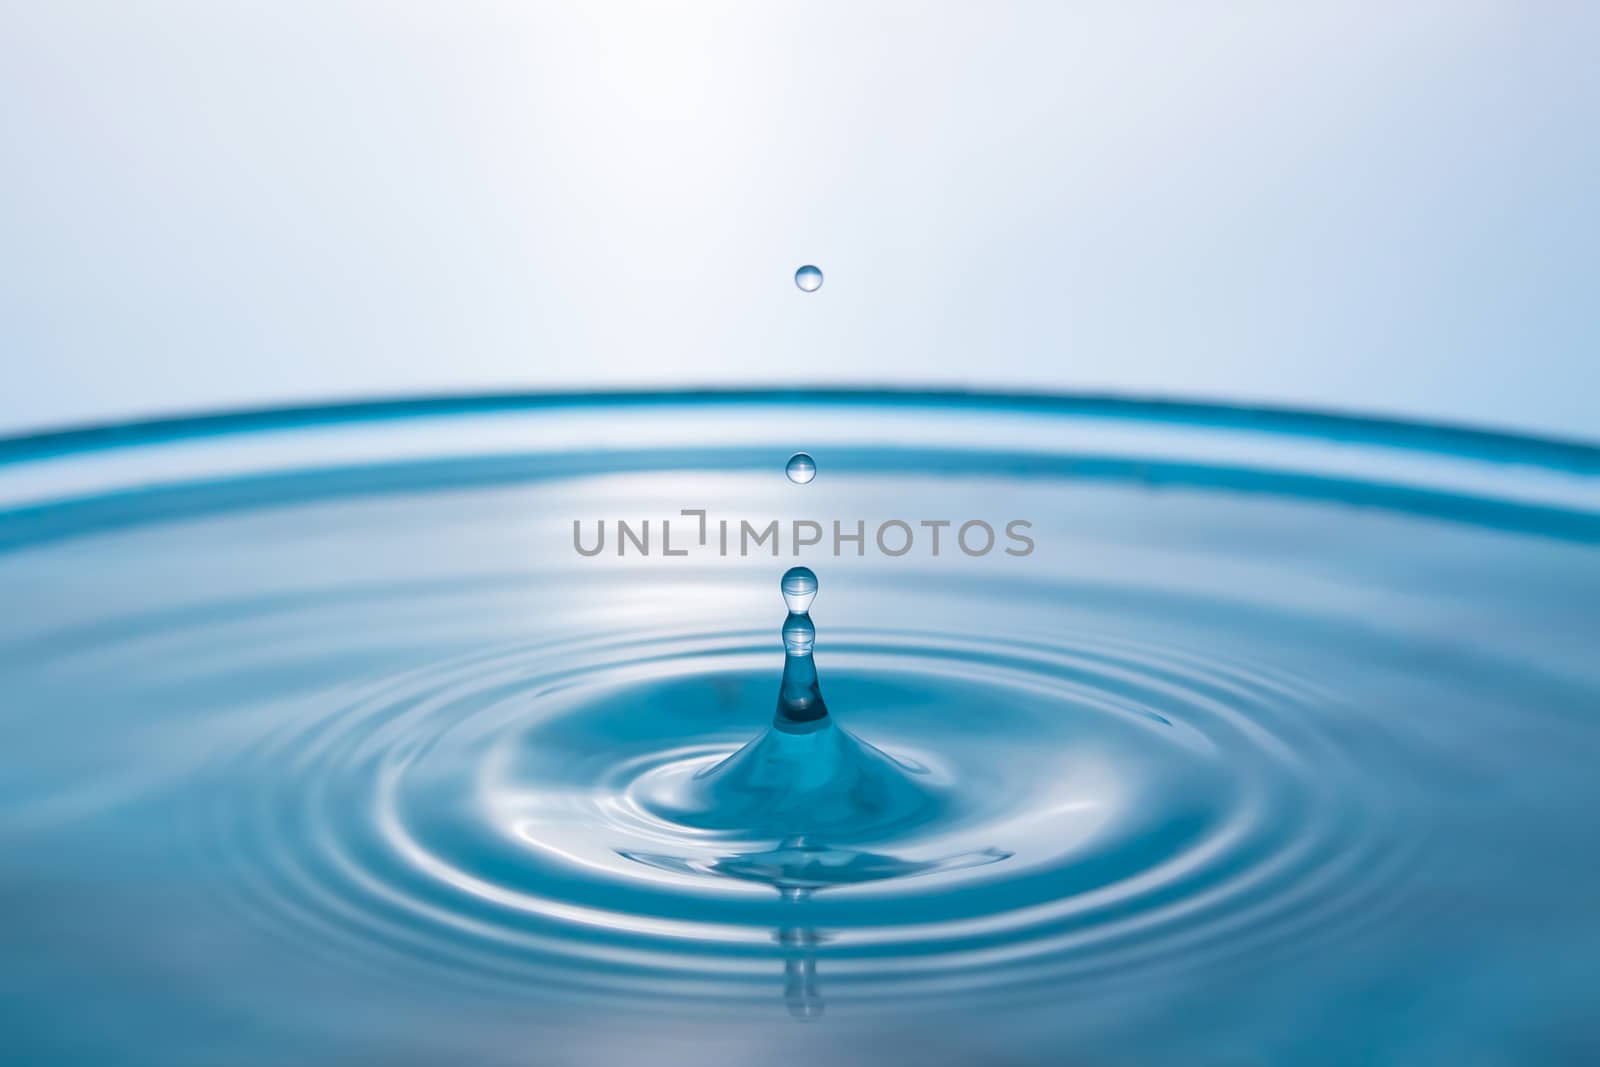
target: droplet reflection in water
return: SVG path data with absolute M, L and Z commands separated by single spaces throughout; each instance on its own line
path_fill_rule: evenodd
M 816 477 L 816 466 L 814 460 L 807 452 L 796 452 L 787 462 L 785 471 L 789 480 L 796 484 L 808 484 Z
M 813 292 L 820 288 L 823 282 L 823 275 L 819 268 L 808 264 L 797 269 L 794 277 L 796 286 L 805 292 Z

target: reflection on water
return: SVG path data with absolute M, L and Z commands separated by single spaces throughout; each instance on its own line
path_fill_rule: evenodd
M 770 850 L 722 856 L 701 860 L 628 852 L 627 858 L 665 870 L 675 870 L 730 878 L 772 886 L 787 900 L 800 901 L 819 890 L 980 866 L 1006 859 L 1011 853 L 992 848 L 923 861 L 907 860 L 890 855 L 830 847 L 797 837 L 782 841 Z
M 626 858 L 664 870 L 730 878 L 770 886 L 797 911 L 793 923 L 776 929 L 776 941 L 784 947 L 784 998 L 792 1015 L 803 1020 L 821 1016 L 824 1004 L 817 987 L 817 967 L 814 950 L 825 936 L 804 924 L 801 912 L 811 895 L 822 890 L 978 866 L 1003 861 L 1011 854 L 994 848 L 923 861 L 908 860 L 889 855 L 830 847 L 793 836 L 768 850 L 714 857 L 708 860 L 624 852 Z
M 815 947 L 823 939 L 815 930 L 802 928 L 779 928 L 776 935 L 778 943 L 784 947 L 784 1002 L 790 1015 L 797 1020 L 814 1021 L 822 1016 L 825 1004 L 818 986 Z

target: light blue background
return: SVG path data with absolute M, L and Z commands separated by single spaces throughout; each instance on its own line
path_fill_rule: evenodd
M 68 421 L 300 399 L 449 390 L 717 383 L 904 382 L 1110 390 L 1357 408 L 1600 438 L 1600 3 L 880 4 L 144 3 L 0 2 L 0 433 Z M 789 275 L 810 260 L 828 273 L 820 293 L 797 293 Z

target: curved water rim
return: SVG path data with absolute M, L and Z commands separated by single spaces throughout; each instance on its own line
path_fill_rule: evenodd
M 796 447 L 820 454 L 823 478 L 831 471 L 1107 481 L 1320 500 L 1592 543 L 1600 542 L 1600 445 L 1463 427 L 1316 411 L 1093 395 L 818 389 L 462 395 L 255 409 L 64 429 L 0 439 L 0 549 L 96 530 L 219 511 L 349 495 L 502 484 L 590 474 L 681 470 L 780 470 Z

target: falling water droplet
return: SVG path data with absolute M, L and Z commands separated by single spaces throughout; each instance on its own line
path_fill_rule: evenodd
M 823 282 L 823 274 L 817 266 L 807 264 L 797 269 L 794 276 L 797 287 L 806 292 L 813 292 L 820 288 Z
M 818 586 L 817 579 L 813 571 L 803 566 L 795 566 L 786 571 L 781 580 L 780 586 L 786 603 L 791 613 L 806 614 L 815 597 Z
M 790 457 L 785 468 L 788 479 L 795 484 L 806 484 L 812 481 L 816 475 L 816 466 L 814 460 L 808 453 L 798 452 Z

